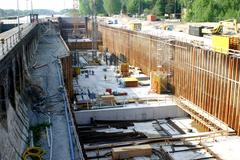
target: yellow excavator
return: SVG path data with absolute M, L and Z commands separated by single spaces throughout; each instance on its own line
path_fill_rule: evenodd
M 223 34 L 223 27 L 227 27 L 227 28 L 232 30 L 230 31 L 234 30 L 234 32 L 232 33 L 237 34 L 238 32 L 237 20 L 235 19 L 230 19 L 228 20 L 220 21 L 217 26 L 213 27 L 214 28 L 210 27 L 207 27 L 202 29 L 202 33 L 205 34 L 213 34 L 218 35 Z

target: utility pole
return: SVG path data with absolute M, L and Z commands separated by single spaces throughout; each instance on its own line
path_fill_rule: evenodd
M 31 0 L 31 14 L 33 14 L 33 2 L 32 1 L 34 0 Z
M 96 0 L 92 0 L 92 58 L 93 60 L 96 56 L 97 52 L 97 18 L 96 13 L 97 15 L 96 10 Z
M 30 0 L 26 0 L 26 9 L 28 13 L 28 1 Z M 29 16 L 27 13 L 27 24 L 29 21 L 28 16 Z
M 19 41 L 21 38 L 21 34 L 20 25 L 19 12 L 19 0 L 17 0 L 17 16 L 18 30 L 18 35 Z

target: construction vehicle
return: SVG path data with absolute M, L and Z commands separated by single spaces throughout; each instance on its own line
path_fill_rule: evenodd
M 225 28 L 233 30 L 232 29 L 235 31 L 232 33 L 237 34 L 238 32 L 237 20 L 235 19 L 228 19 L 230 20 L 220 21 L 218 24 L 218 25 L 212 28 L 213 27 L 203 27 L 202 29 L 202 33 L 205 34 L 211 34 L 218 35 L 223 34 L 223 27 L 227 27 Z
M 174 30 L 174 26 L 172 25 L 167 24 L 163 24 L 163 26 L 161 28 L 164 30 L 173 31 Z

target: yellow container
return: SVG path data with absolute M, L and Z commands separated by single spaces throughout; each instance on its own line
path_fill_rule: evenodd
M 239 37 L 235 36 L 212 36 L 212 47 L 214 51 L 221 53 L 226 54 L 228 55 L 229 53 L 229 49 L 238 50 L 240 49 L 240 41 Z
M 127 87 L 137 87 L 138 85 L 138 80 L 134 77 L 129 77 L 127 78 L 123 78 L 123 80 L 126 88 Z
M 220 53 L 227 54 L 229 53 L 229 48 L 230 44 L 229 41 L 230 43 L 230 38 L 226 36 L 212 36 L 212 46 L 213 50 Z
M 125 63 L 121 64 L 120 68 L 121 70 L 121 72 L 129 72 L 129 64 L 128 63 Z
M 80 67 L 73 67 L 75 74 L 80 75 Z
M 137 31 L 141 31 L 142 27 L 142 24 L 140 23 L 132 23 L 129 25 L 130 29 L 130 30 Z
M 167 76 L 160 73 L 155 72 L 151 72 L 151 87 L 152 91 L 154 91 L 156 93 L 160 94 L 166 91 L 167 83 Z

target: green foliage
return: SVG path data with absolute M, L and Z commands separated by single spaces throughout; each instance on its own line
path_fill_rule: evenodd
M 240 15 L 240 10 L 239 12 L 240 5 L 239 0 L 195 0 L 191 2 L 193 3 L 187 3 L 187 0 L 181 0 L 181 2 L 187 9 L 187 19 L 185 20 L 192 21 L 200 22 L 207 21 L 217 21 L 229 19 L 234 18 L 238 19 Z
M 178 2 L 180 3 L 182 7 L 186 8 L 190 8 L 192 4 L 194 1 L 195 0 L 179 0 Z
M 82 15 L 86 16 L 91 14 L 91 9 L 90 8 L 89 1 L 87 0 L 79 0 L 79 9 L 80 15 Z
M 127 4 L 126 0 L 121 0 L 121 12 L 123 13 L 127 13 L 127 9 L 126 2 Z
M 140 2 L 139 0 L 126 0 L 126 2 L 125 2 L 128 13 L 130 13 L 134 14 L 139 12 Z
M 165 7 L 165 13 L 169 14 L 174 13 L 175 9 L 175 4 L 176 6 L 175 1 L 176 0 L 168 0 Z
M 103 6 L 108 15 L 117 14 L 121 13 L 120 12 L 121 8 L 122 5 L 121 0 L 103 0 Z
M 103 6 L 103 0 L 96 0 L 96 11 L 98 15 L 101 14 L 102 15 L 106 14 L 105 10 Z M 91 9 L 92 11 L 93 1 L 94 0 L 89 0 L 90 11 Z
M 155 5 L 157 0 L 144 0 L 143 3 L 143 7 L 144 9 L 148 9 L 151 10 Z
M 35 126 L 31 126 L 30 129 L 31 131 L 32 129 L 33 135 L 33 141 L 35 146 L 40 146 L 39 142 L 41 138 L 41 134 L 42 130 L 44 130 L 47 126 L 49 128 L 51 124 L 47 123 L 43 123 L 39 124 Z
M 164 15 L 164 14 L 181 13 L 183 7 L 187 11 L 184 17 L 188 21 L 194 21 L 198 22 L 205 21 L 217 21 L 235 18 L 239 20 L 240 14 L 240 5 L 239 0 L 96 0 L 96 9 L 98 15 L 104 15 L 109 14 L 107 15 L 119 14 L 121 9 L 123 13 L 140 14 L 144 13 L 147 14 L 153 14 L 160 17 Z M 79 11 L 81 15 L 91 15 L 92 5 L 93 0 L 79 0 Z M 12 9 L 6 10 L 0 9 L 0 17 L 17 16 L 17 11 Z M 58 14 L 52 10 L 38 9 L 33 12 L 42 15 L 47 15 Z M 60 14 L 64 14 L 71 15 L 73 11 L 72 9 L 66 9 L 61 11 L 60 10 Z M 20 12 L 20 16 L 24 16 L 29 15 L 30 11 L 25 10 Z
M 158 16 L 163 16 L 165 12 L 165 4 L 164 0 L 157 0 L 152 10 L 152 14 Z

